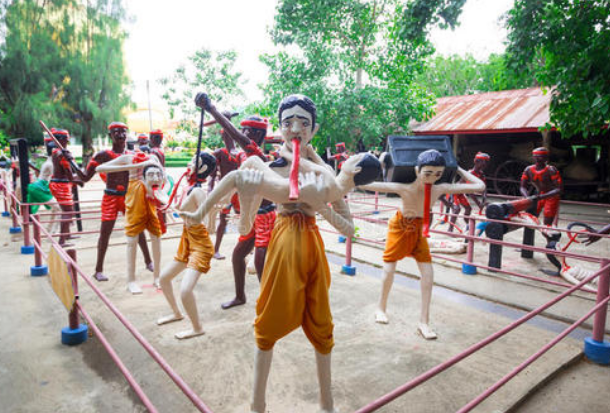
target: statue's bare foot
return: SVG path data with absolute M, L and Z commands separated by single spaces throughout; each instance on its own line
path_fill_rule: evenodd
M 186 339 L 194 337 L 201 335 L 203 335 L 206 333 L 202 330 L 204 329 L 199 329 L 195 330 L 195 329 L 185 331 L 174 334 L 177 339 Z
M 256 274 L 256 268 L 254 264 L 254 260 L 253 259 L 248 263 L 247 268 L 248 275 L 249 274 Z
M 146 269 L 151 272 L 154 272 L 154 266 L 153 262 L 150 262 L 146 264 Z
M 237 297 L 232 300 L 221 304 L 221 308 L 226 310 L 236 306 L 244 305 L 246 303 L 246 299 L 244 298 L 242 299 Z
M 385 312 L 381 310 L 378 309 L 376 312 L 375 317 L 375 322 L 377 323 L 384 324 L 388 324 L 389 322 L 389 320 Z
M 108 281 L 109 279 L 101 272 L 96 272 L 93 276 L 96 280 L 101 282 L 104 281 Z
M 160 278 L 156 278 L 155 280 L 154 278 L 153 285 L 157 290 L 161 290 L 161 287 L 159 279 Z
M 432 340 L 437 338 L 437 335 L 431 328 L 428 324 L 420 323 L 419 322 L 418 328 L 418 332 L 427 340 Z
M 182 320 L 185 317 L 181 314 L 174 314 L 162 317 L 157 320 L 157 325 L 162 325 L 167 324 L 173 322 Z
M 127 290 L 133 294 L 142 294 L 142 290 L 139 285 L 135 282 L 129 282 L 127 285 Z
M 225 256 L 217 252 L 213 255 L 213 257 L 214 259 L 221 260 L 225 259 Z

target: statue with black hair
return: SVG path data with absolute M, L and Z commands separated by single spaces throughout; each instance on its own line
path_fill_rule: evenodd
M 254 248 L 254 258 L 257 275 L 260 282 L 263 271 L 267 249 L 276 217 L 276 206 L 269 200 L 261 199 L 257 209 L 254 225 L 249 232 L 240 236 L 232 254 L 232 261 L 235 284 L 235 298 L 220 305 L 224 310 L 246 303 L 245 289 L 246 257 Z M 261 149 L 267 132 L 268 122 L 259 116 L 255 115 L 248 116 L 240 122 L 240 130 L 236 128 L 226 115 L 220 112 L 211 101 L 206 93 L 198 93 L 195 99 L 197 105 L 211 114 L 214 119 L 221 125 L 225 134 L 240 146 L 242 150 L 237 156 L 237 160 L 240 165 L 250 158 L 255 157 L 266 162 L 266 157 Z M 238 199 L 233 197 L 231 204 L 235 208 L 240 210 Z M 219 232 L 218 237 L 223 237 Z
M 429 314 L 433 283 L 433 270 L 429 248 L 426 238 L 429 225 L 430 199 L 437 200 L 442 194 L 458 194 L 479 193 L 485 191 L 485 185 L 481 180 L 471 173 L 458 167 L 458 174 L 463 178 L 461 183 L 437 183 L 442 177 L 446 163 L 441 153 L 433 149 L 422 152 L 418 157 L 415 170 L 416 180 L 410 183 L 376 182 L 361 186 L 365 190 L 399 194 L 402 204 L 394 217 L 389 221 L 386 245 L 383 257 L 384 264 L 381 296 L 375 318 L 377 323 L 388 324 L 388 318 L 386 313 L 387 301 L 393 282 L 397 262 L 405 257 L 411 256 L 416 260 L 421 276 L 420 280 L 421 292 L 421 312 L 418 331 L 426 339 L 435 339 L 437 335 L 429 324 Z
M 282 157 L 271 163 L 252 157 L 242 164 L 240 170 L 229 173 L 216 187 L 204 204 L 195 213 L 182 213 L 184 220 L 199 222 L 216 201 L 236 189 L 240 197 L 241 209 L 239 233 L 247 233 L 252 225 L 261 199 L 266 198 L 278 204 L 279 212 L 268 248 L 267 257 L 261 281 L 261 291 L 256 307 L 257 316 L 254 323 L 256 341 L 255 372 L 251 411 L 259 413 L 266 411 L 266 387 L 275 343 L 300 326 L 315 349 L 319 383 L 321 412 L 335 412 L 331 388 L 331 352 L 334 345 L 333 326 L 328 293 L 331 277 L 322 239 L 316 224 L 316 211 L 348 238 L 354 235 L 354 226 L 349 209 L 342 197 L 356 185 L 370 182 L 378 176 L 381 168 L 379 162 L 370 154 L 360 154 L 346 161 L 339 176 L 319 158 L 309 143 L 317 130 L 315 103 L 303 95 L 291 95 L 282 101 L 278 109 L 281 132 L 284 142 Z M 293 164 L 299 166 L 300 176 L 298 199 L 291 198 L 292 183 L 290 177 Z
M 193 290 L 202 273 L 207 273 L 210 268 L 210 263 L 214 254 L 214 247 L 206 227 L 202 222 L 193 223 L 185 221 L 181 238 L 177 253 L 172 262 L 162 269 L 160 281 L 162 290 L 165 297 L 172 310 L 172 314 L 158 319 L 157 324 L 162 325 L 184 319 L 184 317 L 177 304 L 173 293 L 172 280 L 181 273 L 186 270 L 181 283 L 181 299 L 184 309 L 192 324 L 192 329 L 174 334 L 177 339 L 186 339 L 204 334 L 197 309 L 196 301 Z M 207 153 L 201 153 L 197 163 L 197 155 L 194 156 L 188 167 L 189 190 L 187 196 L 177 208 L 178 212 L 193 212 L 206 201 L 206 192 L 201 185 L 216 168 L 216 157 Z
M 53 174 L 53 168 L 52 153 L 56 146 L 51 137 L 45 136 L 44 142 L 47 158 L 42 164 L 36 181 L 28 185 L 27 198 L 27 203 L 44 203 L 44 207 L 52 213 L 50 221 L 46 228 L 48 232 L 53 233 L 57 223 L 55 221 L 57 215 L 61 212 L 57 203 L 53 202 L 54 198 L 49 188 L 49 184 Z M 30 213 L 35 214 L 39 211 L 40 205 L 32 205 Z

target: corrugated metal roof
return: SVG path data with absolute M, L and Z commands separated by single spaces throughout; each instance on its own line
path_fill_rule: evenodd
M 534 88 L 484 93 L 472 95 L 456 96 L 439 98 L 435 107 L 435 116 L 423 123 L 412 125 L 413 132 L 417 134 L 444 133 L 454 134 L 459 133 L 500 133 L 537 131 L 539 127 L 544 126 L 549 120 L 550 92 L 544 94 L 540 88 Z

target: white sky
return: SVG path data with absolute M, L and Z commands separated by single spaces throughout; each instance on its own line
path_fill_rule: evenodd
M 258 99 L 262 96 L 256 85 L 265 82 L 267 75 L 266 67 L 258 59 L 259 54 L 275 52 L 267 30 L 272 26 L 277 0 L 174 0 L 170 1 L 126 0 L 126 8 L 133 21 L 128 26 L 129 36 L 125 44 L 125 56 L 128 72 L 134 86 L 132 97 L 137 104 L 145 106 L 147 101 L 146 80 L 150 81 L 152 107 L 165 107 L 160 97 L 162 90 L 156 79 L 171 75 L 175 69 L 197 50 L 203 47 L 213 50 L 235 49 L 239 55 L 236 68 L 244 74 L 243 78 L 247 81 L 244 88 L 248 102 Z M 431 36 L 439 54 L 472 54 L 478 59 L 485 59 L 490 53 L 503 51 L 506 34 L 499 21 L 500 16 L 511 8 L 515 0 L 468 0 L 460 18 L 461 26 L 454 31 L 435 30 Z

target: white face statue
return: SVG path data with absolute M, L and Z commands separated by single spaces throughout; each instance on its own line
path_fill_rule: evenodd
M 312 128 L 312 118 L 311 114 L 301 107 L 297 105 L 282 112 L 281 127 L 281 133 L 286 145 L 288 149 L 292 150 L 292 139 L 296 138 L 300 140 L 300 148 L 303 149 L 311 140 L 315 133 L 315 128 Z
M 149 186 L 153 188 L 158 188 L 163 184 L 164 180 L 163 172 L 160 168 L 152 167 L 147 170 L 145 174 L 144 179 Z
M 445 168 L 444 166 L 431 166 L 427 165 L 422 167 L 417 174 L 419 179 L 425 184 L 433 184 L 437 182 L 442 176 Z

